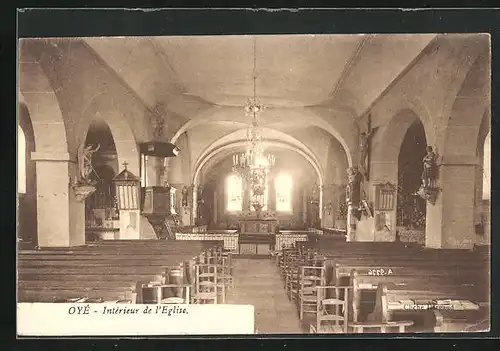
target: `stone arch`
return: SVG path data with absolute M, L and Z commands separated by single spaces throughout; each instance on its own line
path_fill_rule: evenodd
M 324 171 L 316 155 L 302 142 L 294 137 L 287 134 L 271 128 L 262 128 L 263 140 L 279 140 L 286 144 L 292 145 L 303 151 L 313 159 L 315 163 L 319 168 L 322 175 L 324 175 Z M 200 161 L 213 151 L 222 146 L 238 141 L 246 140 L 246 129 L 240 129 L 227 134 L 217 140 L 207 147 L 201 155 L 199 156 L 194 165 L 193 170 L 196 169 Z
M 20 100 L 21 106 L 25 106 L 29 111 L 36 148 L 35 151 L 39 153 L 53 153 L 64 154 L 68 152 L 68 143 L 65 122 L 59 104 L 58 100 L 47 78 L 38 64 L 30 63 L 20 63 L 20 71 L 19 75 L 20 87 Z M 32 82 L 26 83 L 26 79 L 34 78 Z M 28 64 L 30 68 L 25 68 Z
M 477 193 L 476 198 L 479 200 L 483 198 L 482 194 L 483 192 L 483 178 L 484 172 L 488 172 L 487 176 L 490 177 L 490 167 L 486 167 L 489 169 L 484 170 L 485 157 L 488 157 L 488 161 L 491 161 L 491 118 L 488 110 L 483 116 L 478 135 L 476 152 L 477 158 L 477 177 L 476 181 Z
M 419 116 L 423 106 L 418 109 L 419 113 L 416 112 L 406 100 L 404 104 L 400 104 L 396 112 L 389 118 L 387 122 L 381 125 L 379 130 L 375 134 L 372 144 L 372 150 L 370 166 L 370 184 L 365 184 L 363 189 L 371 199 L 375 198 L 375 189 L 372 185 L 390 182 L 393 186 L 398 187 L 398 181 L 399 159 L 404 140 L 409 130 L 418 123 L 423 126 L 426 142 L 429 138 L 429 130 L 433 129 L 429 123 L 424 109 L 424 116 Z M 356 240 L 376 240 L 393 241 L 396 234 L 397 217 L 398 209 L 396 204 L 392 210 L 384 211 L 376 214 L 376 218 L 384 218 L 386 225 L 383 225 L 377 221 L 367 219 L 367 220 L 360 222 L 356 229 Z
M 167 159 L 168 175 L 168 182 L 172 184 L 182 184 L 186 185 L 191 184 L 191 154 L 189 146 L 189 137 L 187 133 L 184 133 L 178 140 L 176 144 L 181 150 L 180 154 L 176 157 Z
M 464 90 L 464 85 L 467 80 L 471 81 L 470 76 L 471 71 L 478 68 L 478 63 L 482 64 L 483 75 L 483 79 L 489 80 L 491 72 L 491 48 L 490 35 L 485 33 L 480 34 L 470 34 L 468 37 L 462 34 L 460 35 L 465 41 L 462 45 L 462 51 L 460 52 L 461 60 L 456 65 L 456 70 L 453 75 L 451 80 L 445 88 L 448 93 L 443 101 L 441 110 L 439 116 L 445 117 L 445 124 L 447 123 L 447 119 L 451 118 L 457 99 Z
M 490 81 L 489 68 L 490 62 L 489 57 L 486 53 L 479 56 L 470 67 L 455 98 L 448 117 L 445 121 L 443 128 L 445 131 L 441 140 L 443 156 L 468 156 L 475 157 L 477 153 L 478 141 L 480 138 L 480 131 L 484 116 L 487 112 L 489 108 L 490 97 Z
M 82 120 L 78 128 L 77 140 L 78 144 L 84 143 L 90 126 L 94 122 L 103 122 L 108 125 L 112 135 L 117 154 L 119 172 L 121 172 L 124 162 L 128 162 L 127 169 L 139 178 L 140 174 L 140 156 L 135 135 L 129 123 L 123 115 L 114 106 L 114 102 L 113 97 L 105 93 L 98 93 L 90 100 L 84 112 Z
M 199 159 L 194 168 L 193 177 L 193 184 L 195 188 L 199 185 L 199 177 L 202 169 L 212 158 L 225 152 L 228 154 L 236 148 L 241 148 L 246 146 L 247 142 L 243 140 L 235 141 L 214 148 L 202 158 Z M 320 188 L 320 209 L 322 205 L 322 194 L 324 182 L 324 175 L 317 161 L 306 152 L 294 145 L 291 145 L 282 141 L 276 140 L 266 140 L 264 143 L 264 147 L 275 147 L 287 149 L 295 152 L 306 159 L 307 162 L 311 164 L 318 177 L 318 184 Z M 197 204 L 197 192 L 193 191 L 193 203 Z M 193 218 L 196 218 L 196 207 L 193 205 Z
M 489 113 L 485 113 L 479 131 L 477 150 L 477 160 L 475 182 L 475 209 L 474 218 L 475 228 L 479 228 L 476 232 L 476 244 L 490 244 L 491 222 L 491 141 L 491 134 L 490 117 Z M 482 226 L 483 234 L 481 231 Z
M 25 190 L 23 194 L 18 194 L 17 228 L 18 234 L 18 238 L 26 242 L 30 246 L 37 246 L 37 197 L 36 174 L 36 169 L 35 162 L 31 159 L 31 155 L 35 150 L 35 139 L 33 127 L 29 111 L 24 100 L 20 99 L 19 103 L 18 118 L 18 126 L 22 131 L 24 138 L 24 159 L 19 161 L 24 163 L 24 172 Z
M 419 121 L 423 123 L 427 141 L 429 139 L 428 134 L 428 129 L 425 124 L 417 114 L 411 109 L 400 109 L 389 121 L 389 122 L 378 131 L 379 135 L 374 139 L 371 158 L 372 176 L 371 178 L 376 182 L 395 181 L 397 178 L 397 165 L 402 143 L 408 130 L 412 124 Z
M 23 47 L 19 60 L 19 84 L 18 99 L 21 105 L 26 107 L 30 117 L 32 125 L 34 142 L 34 150 L 30 154 L 31 160 L 36 162 L 36 244 L 41 247 L 78 245 L 84 243 L 84 222 L 72 215 L 83 210 L 83 206 L 76 203 L 73 192 L 69 190 L 72 166 L 68 149 L 68 135 L 67 126 L 56 94 L 48 78 L 36 57 L 32 57 L 30 51 Z M 57 210 L 60 214 L 56 220 L 46 220 L 52 218 L 53 210 Z
M 221 153 L 225 151 L 233 152 L 235 148 L 243 147 L 247 145 L 247 141 L 233 141 L 235 142 L 228 143 L 213 149 L 202 158 L 198 161 L 194 169 L 193 178 L 193 184 L 198 185 L 200 173 L 209 160 Z M 264 147 L 275 147 L 287 149 L 293 151 L 297 153 L 306 159 L 311 165 L 317 174 L 320 186 L 324 184 L 324 175 L 319 164 L 310 154 L 294 145 L 291 145 L 282 141 L 276 140 L 268 140 L 264 141 Z
M 453 103 L 450 114 L 438 125 L 441 131 L 438 141 L 439 148 L 438 152 L 440 165 L 438 183 L 441 188 L 435 205 L 427 204 L 426 246 L 444 248 L 471 248 L 477 241 L 475 227 L 477 216 L 478 193 L 476 183 L 480 167 L 478 163 L 478 144 L 482 143 L 480 139 L 481 129 L 484 117 L 488 115 L 490 100 L 490 57 L 488 52 L 480 53 L 471 66 L 464 79 Z
M 341 118 L 331 118 L 332 121 L 339 122 L 337 126 L 330 124 L 327 119 L 316 112 L 306 108 L 296 109 L 275 108 L 264 112 L 261 117 L 261 127 L 266 127 L 273 128 L 273 125 L 277 125 L 294 123 L 298 125 L 307 125 L 317 127 L 325 131 L 339 141 L 346 153 L 349 165 L 350 167 L 353 163 L 353 153 L 355 149 L 354 141 L 346 138 L 352 134 L 350 129 L 347 129 L 343 126 Z M 197 126 L 215 123 L 223 121 L 238 124 L 244 123 L 248 125 L 248 119 L 243 112 L 241 108 L 235 107 L 214 107 L 203 112 L 194 117 L 181 126 L 170 140 L 174 144 L 180 136 L 187 131 Z

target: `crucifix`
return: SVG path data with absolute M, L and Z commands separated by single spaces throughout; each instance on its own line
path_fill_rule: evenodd
M 359 145 L 360 155 L 360 170 L 364 177 L 368 182 L 369 178 L 370 154 L 371 144 L 371 140 L 374 134 L 379 127 L 371 128 L 371 113 L 366 117 L 368 118 L 367 125 L 367 132 L 362 132 L 360 135 Z

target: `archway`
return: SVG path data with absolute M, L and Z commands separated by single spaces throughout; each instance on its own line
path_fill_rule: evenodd
M 490 245 L 491 235 L 491 148 L 491 143 L 490 118 L 488 113 L 485 113 L 480 129 L 479 133 L 477 149 L 477 160 L 475 186 L 475 211 L 474 218 L 475 224 L 474 228 L 476 236 L 476 245 Z
M 100 120 L 91 122 L 85 141 L 85 147 L 90 146 L 97 150 L 93 155 L 91 164 L 94 172 L 91 175 L 91 179 L 96 182 L 96 191 L 85 200 L 85 222 L 86 232 L 92 237 L 87 239 L 93 240 L 97 236 L 102 236 L 104 232 L 108 232 L 109 236 L 114 236 L 114 232 L 119 230 L 119 213 L 116 207 L 116 195 L 112 181 L 114 177 L 119 171 L 117 152 L 113 137 L 110 128 L 106 122 Z
M 396 227 L 397 225 L 400 240 L 405 241 L 417 242 L 423 244 L 425 240 L 426 206 L 426 201 L 416 194 L 421 184 L 421 176 L 422 160 L 426 153 L 426 140 L 424 127 L 420 120 L 415 120 L 408 129 L 402 142 L 398 160 L 398 177 L 396 217 Z
M 267 185 L 262 203 L 264 211 L 268 210 L 276 213 L 277 218 L 280 229 L 291 230 L 303 230 L 307 226 L 311 227 L 318 224 L 319 219 L 318 206 L 312 206 L 313 196 L 311 192 L 311 186 L 315 181 L 319 184 L 318 174 L 309 160 L 295 150 L 274 145 L 265 150 L 275 156 L 276 162 L 273 168 L 267 176 Z M 202 186 L 203 191 L 198 194 L 198 204 L 203 203 L 196 212 L 198 223 L 208 225 L 214 229 L 233 229 L 238 228 L 238 219 L 241 211 L 248 211 L 253 212 L 253 208 L 249 204 L 252 199 L 251 189 L 245 186 L 238 175 L 232 171 L 233 157 L 239 151 L 245 147 L 244 143 L 221 151 L 202 166 L 198 173 L 197 180 Z M 315 194 L 314 200 L 319 200 L 319 194 Z
M 420 184 L 421 168 L 421 151 L 425 149 L 429 131 L 433 128 L 425 123 L 426 118 L 422 119 L 411 109 L 405 108 L 398 111 L 378 133 L 377 139 L 373 144 L 373 150 L 371 160 L 371 172 L 370 183 L 375 184 L 389 184 L 397 188 L 395 206 L 382 210 L 376 210 L 374 223 L 361 223 L 356 230 L 356 240 L 370 240 L 393 241 L 398 239 L 397 233 L 400 239 L 416 241 L 413 233 L 406 228 L 409 224 L 408 220 L 413 217 L 416 221 L 416 216 L 410 214 L 414 203 L 420 201 L 416 196 L 410 195 L 416 192 Z M 422 238 L 423 232 L 416 235 Z M 403 194 L 397 194 L 399 190 Z
M 100 93 L 93 97 L 88 103 L 83 113 L 84 117 L 81 122 L 78 128 L 79 132 L 77 140 L 85 140 L 90 127 L 98 121 L 106 124 L 112 138 L 116 152 L 118 161 L 118 169 L 114 169 L 117 174 L 119 170 L 123 170 L 123 162 L 127 162 L 127 169 L 135 175 L 140 177 L 140 157 L 135 134 L 131 124 L 123 114 L 115 107 L 117 103 L 112 95 L 105 93 Z
M 35 139 L 31 120 L 28 109 L 25 104 L 19 104 L 19 111 L 17 149 L 18 150 L 17 171 L 18 197 L 18 220 L 17 224 L 18 228 L 18 239 L 22 244 L 23 247 L 33 247 L 37 245 L 37 207 L 36 184 L 36 170 L 35 163 L 31 158 L 31 153 L 35 151 Z
M 437 248 L 470 249 L 477 243 L 476 225 L 480 219 L 477 212 L 481 197 L 482 176 L 481 165 L 482 158 L 477 156 L 482 153 L 484 141 L 489 129 L 490 81 L 490 57 L 489 50 L 484 50 L 477 58 L 471 66 L 456 96 L 448 115 L 440 121 L 436 121 L 436 129 L 440 130 L 439 137 L 436 142 L 439 166 L 438 180 L 439 192 L 435 204 L 427 203 L 426 247 Z

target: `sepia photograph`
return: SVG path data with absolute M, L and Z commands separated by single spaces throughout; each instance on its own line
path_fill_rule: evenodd
M 352 335 L 395 333 L 408 336 L 424 333 L 490 332 L 490 191 L 491 45 L 488 33 L 444 34 L 365 34 L 327 34 L 111 36 L 22 38 L 18 40 L 17 209 L 17 327 L 19 336 L 254 334 L 325 334 Z

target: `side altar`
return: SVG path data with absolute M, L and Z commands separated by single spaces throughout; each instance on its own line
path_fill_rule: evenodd
M 238 220 L 239 224 L 238 254 L 269 255 L 274 250 L 276 241 L 276 231 L 278 222 L 274 214 L 269 212 L 259 212 L 255 213 L 243 213 Z

